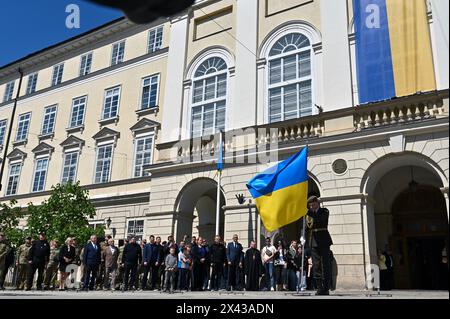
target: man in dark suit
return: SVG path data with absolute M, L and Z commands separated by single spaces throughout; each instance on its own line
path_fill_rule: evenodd
M 317 286 L 317 291 L 316 295 L 329 295 L 331 275 L 330 247 L 333 243 L 327 228 L 328 226 L 329 213 L 328 209 L 320 207 L 318 199 L 315 195 L 308 198 L 308 210 L 306 218 L 306 223 L 308 228 L 307 245 L 311 248 L 313 263 L 313 273 Z
M 108 246 L 103 250 L 102 255 L 102 259 L 105 265 L 105 272 L 103 289 L 105 290 L 110 289 L 114 289 L 115 285 L 115 281 L 118 267 L 118 262 L 119 250 L 114 244 L 114 239 L 108 239 Z M 111 280 L 110 278 L 111 275 Z
M 384 253 L 384 254 L 386 261 L 386 268 L 387 266 L 386 275 L 386 290 L 392 290 L 394 287 L 394 261 L 393 257 L 392 252 L 389 247 L 389 246 L 386 245 L 386 249 Z
M 27 284 L 26 291 L 31 289 L 35 272 L 38 270 L 37 286 L 37 290 L 41 290 L 42 286 L 44 270 L 46 265 L 49 261 L 50 251 L 50 246 L 46 238 L 45 233 L 41 232 L 39 235 L 39 240 L 34 241 L 29 251 L 28 260 L 30 265 L 28 269 Z
M 227 250 L 227 258 L 229 267 L 228 281 L 228 285 L 227 290 L 231 290 L 234 288 L 238 290 L 242 289 L 241 284 L 241 272 L 243 265 L 243 249 L 242 245 L 238 241 L 238 235 L 234 233 L 232 242 L 228 243 Z
M 99 266 L 101 262 L 101 249 L 97 242 L 97 238 L 94 234 L 90 238 L 90 242 L 85 245 L 83 258 L 83 262 L 85 266 L 84 287 L 84 291 L 90 290 L 94 290 L 95 280 L 96 280 L 96 276 Z
M 136 281 L 136 277 L 137 267 L 140 262 L 141 264 L 142 256 L 142 250 L 139 244 L 136 243 L 136 237 L 131 237 L 129 244 L 126 245 L 123 252 L 123 257 L 122 262 L 124 265 L 124 277 L 122 291 L 127 291 L 128 289 L 129 283 L 134 287 Z M 130 271 L 131 273 L 131 279 L 130 276 Z
M 151 285 L 150 289 L 153 290 L 155 289 L 158 271 L 158 267 L 161 261 L 160 248 L 155 242 L 155 238 L 152 234 L 149 238 L 149 243 L 144 246 L 143 253 L 143 257 L 144 273 L 141 284 L 141 289 L 146 291 L 149 271 L 151 274 Z

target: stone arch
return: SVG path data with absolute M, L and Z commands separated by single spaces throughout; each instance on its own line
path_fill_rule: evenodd
M 186 235 L 191 236 L 194 234 L 206 237 L 207 241 L 211 242 L 215 232 L 217 182 L 210 178 L 204 177 L 200 177 L 192 180 L 185 184 L 180 191 L 174 205 L 175 217 L 175 232 L 177 241 L 181 240 Z M 223 237 L 223 232 L 224 214 L 222 209 L 220 213 L 219 233 Z M 224 206 L 226 201 L 223 188 L 221 188 L 221 203 L 220 207 Z
M 233 54 L 226 48 L 222 46 L 212 46 L 207 48 L 206 48 L 197 54 L 191 61 L 186 69 L 185 75 L 185 79 L 188 80 L 192 79 L 196 69 L 202 62 L 211 57 L 216 56 L 221 57 L 227 64 L 229 70 L 235 67 L 235 58 Z
M 431 158 L 419 153 L 408 151 L 403 153 L 388 154 L 377 159 L 367 168 L 362 178 L 360 188 L 364 198 L 362 205 L 364 251 L 365 265 L 378 264 L 377 249 L 394 249 L 394 260 L 400 269 L 403 261 L 401 256 L 405 254 L 405 248 L 408 244 L 406 237 L 399 238 L 394 226 L 395 216 L 394 208 L 399 206 L 393 204 L 406 192 L 412 192 L 418 189 L 431 194 L 440 193 L 443 205 L 441 218 L 445 218 L 445 208 L 448 222 L 448 198 L 444 197 L 443 191 L 448 182 L 444 172 Z M 403 223 L 409 227 L 416 222 L 417 214 L 403 215 Z M 435 218 L 431 215 L 425 217 L 424 223 L 434 223 L 428 218 Z M 425 232 L 424 234 L 431 237 L 437 235 L 432 232 Z M 404 288 L 408 286 L 405 280 L 403 284 L 397 287 Z M 406 268 L 399 272 L 408 272 Z M 424 215 L 425 211 L 420 214 Z
M 280 25 L 269 33 L 264 39 L 258 50 L 258 57 L 262 59 L 267 57 L 270 49 L 276 41 L 286 33 L 295 32 L 301 33 L 308 37 L 311 42 L 312 47 L 313 46 L 321 42 L 322 37 L 320 31 L 312 24 L 306 21 L 300 20 L 295 21 L 291 21 L 284 23 Z

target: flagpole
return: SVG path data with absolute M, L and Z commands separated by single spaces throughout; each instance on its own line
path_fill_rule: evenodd
M 303 280 L 304 276 L 303 277 L 304 271 L 304 264 L 305 246 L 306 242 L 305 235 L 306 215 L 302 217 L 304 218 L 303 219 L 302 232 L 301 239 L 303 238 L 304 241 L 302 242 L 301 240 L 302 251 L 301 270 L 300 284 L 301 288 L 303 288 L 305 283 Z M 298 291 L 298 285 L 297 287 L 297 293 Z
M 303 242 L 301 241 L 302 252 L 301 269 L 300 285 L 302 289 L 306 284 L 307 283 L 303 281 L 304 276 L 304 266 L 305 268 L 304 261 L 305 252 L 306 238 L 305 234 L 306 222 L 306 218 L 307 214 L 305 214 L 302 219 L 303 219 L 302 232 L 301 239 L 303 239 Z M 309 142 L 307 139 L 306 147 L 309 152 Z M 298 286 L 297 288 L 297 293 L 298 291 Z
M 218 169 L 218 174 L 217 189 L 216 208 L 216 222 L 215 235 L 219 235 L 220 214 L 220 203 L 221 181 L 222 169 Z M 222 156 L 222 131 L 220 131 L 219 152 L 219 156 Z M 222 161 L 222 157 L 218 160 Z

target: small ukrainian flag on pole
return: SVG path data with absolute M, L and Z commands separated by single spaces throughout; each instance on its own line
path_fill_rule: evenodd
M 247 186 L 252 196 L 256 200 L 256 205 L 266 230 L 270 232 L 296 221 L 305 215 L 307 211 L 308 178 L 307 171 L 307 164 L 308 148 L 304 147 L 301 151 L 284 161 L 255 176 L 253 179 L 248 182 Z

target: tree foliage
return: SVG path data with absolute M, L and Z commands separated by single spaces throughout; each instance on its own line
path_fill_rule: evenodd
M 98 236 L 104 236 L 104 230 L 102 227 L 94 229 L 89 228 L 88 219 L 94 217 L 96 212 L 94 206 L 89 199 L 89 194 L 87 190 L 81 188 L 79 182 L 75 183 L 58 184 L 52 187 L 52 192 L 50 197 L 40 205 L 36 206 L 31 203 L 28 206 L 28 226 L 30 233 L 36 236 L 40 231 L 45 231 L 48 239 L 57 239 L 60 243 L 64 242 L 67 237 L 76 237 L 80 243 L 86 242 L 91 234 L 95 234 Z
M 13 246 L 17 246 L 23 243 L 26 232 L 18 227 L 21 219 L 24 217 L 24 212 L 20 206 L 16 206 L 17 202 L 16 200 L 12 200 L 8 203 L 0 203 L 0 231 L 5 233 L 7 239 Z

